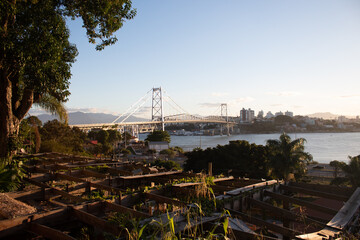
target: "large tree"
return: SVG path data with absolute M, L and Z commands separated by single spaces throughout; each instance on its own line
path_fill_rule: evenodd
M 348 178 L 350 181 L 353 187 L 360 187 L 360 155 L 353 157 L 349 156 L 349 163 L 342 166 L 343 171 L 345 172 L 346 178 Z
M 165 141 L 169 143 L 170 143 L 171 139 L 170 134 L 166 131 L 158 130 L 154 130 L 152 133 L 148 134 L 146 139 L 144 140 L 147 141 Z
M 67 101 L 69 94 L 70 65 L 75 61 L 77 50 L 75 46 L 69 42 L 69 31 L 66 25 L 66 18 L 82 18 L 89 42 L 96 44 L 97 51 L 116 42 L 115 31 L 122 27 L 124 21 L 133 18 L 137 12 L 132 7 L 132 0 L 109 0 L 105 1 L 89 0 L 48 0 L 44 1 L 4 0 L 0 2 L 0 159 L 11 155 L 13 143 L 17 136 L 20 123 L 34 103 L 41 102 L 42 97 L 50 97 L 62 102 Z
M 292 141 L 290 137 L 287 134 L 283 133 L 278 140 L 267 140 L 267 146 L 269 147 L 270 155 L 271 166 L 273 169 L 273 176 L 280 178 L 288 178 L 289 173 L 293 173 L 298 176 L 301 176 L 305 174 L 306 166 L 308 164 L 312 161 L 312 155 L 304 151 L 304 144 L 306 140 L 303 138 L 299 138 Z

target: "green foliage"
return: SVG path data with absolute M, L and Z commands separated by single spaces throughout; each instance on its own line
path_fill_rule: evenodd
M 223 146 L 219 145 L 214 148 L 208 148 L 204 150 L 198 148 L 184 154 L 187 158 L 185 165 L 185 170 L 193 170 L 199 172 L 208 167 L 208 162 L 212 162 L 214 171 L 218 173 L 222 172 L 226 172 L 231 169 L 238 175 L 247 176 L 255 178 L 264 178 L 268 176 L 269 171 L 268 148 L 261 145 L 251 144 L 246 141 L 239 140 L 237 141 L 232 141 L 228 144 Z
M 346 165 L 347 164 L 341 161 L 334 160 L 330 162 L 330 166 L 334 168 L 334 178 L 337 178 L 338 176 L 338 174 L 339 170 L 343 169 Z
M 163 149 L 165 150 L 161 150 L 160 153 L 161 154 L 167 155 L 170 159 L 171 158 L 175 157 L 176 153 L 174 150 L 170 149 Z
M 153 164 L 152 162 L 152 166 L 164 167 L 167 170 L 181 170 L 181 168 L 179 164 L 171 160 L 163 160 L 157 159 Z
M 342 168 L 345 173 L 346 177 L 348 178 L 351 183 L 353 187 L 360 187 L 360 155 L 353 157 L 349 156 L 349 160 L 350 160 L 348 164 L 342 167 Z
M 131 151 L 129 149 L 125 148 L 123 148 L 123 150 L 122 148 L 120 152 L 126 156 L 131 154 Z
M 154 142 L 155 141 L 164 141 L 170 143 L 171 139 L 170 134 L 166 131 L 158 130 L 156 130 L 149 134 L 145 140 L 146 141 Z
M 62 1 L 52 0 L 45 1 L 0 1 L 0 34 L 1 38 L 0 45 L 0 81 L 1 103 L 4 107 L 0 116 L 0 121 L 4 123 L 1 130 L 5 137 L 0 138 L 0 156 L 3 157 L 12 152 L 7 146 L 10 135 L 17 134 L 18 126 L 33 104 L 37 104 L 53 112 L 59 112 L 62 103 L 67 101 L 70 94 L 69 89 L 71 74 L 70 70 L 78 53 L 75 45 L 69 42 L 70 33 L 65 21 L 69 18 L 82 18 L 84 27 L 90 43 L 97 44 L 96 49 L 101 50 L 106 46 L 113 44 L 117 41 L 114 33 L 123 26 L 124 21 L 132 19 L 136 14 L 136 10 L 132 9 L 132 4 L 131 0 L 116 1 L 118 0 L 98 1 L 66 0 Z
M 274 119 L 274 123 L 278 125 L 289 124 L 296 123 L 292 117 L 284 115 L 278 115 L 280 116 L 276 116 Z
M 335 177 L 335 178 L 331 180 L 330 185 L 342 186 L 346 186 L 350 183 L 348 178 L 344 177 L 346 178 L 342 177 Z
M 302 138 L 296 139 L 292 141 L 290 137 L 287 134 L 283 133 L 278 140 L 267 140 L 267 146 L 269 149 L 269 159 L 270 159 L 274 177 L 281 178 L 287 178 L 290 173 L 294 173 L 297 178 L 305 175 L 306 166 L 312 161 L 312 157 L 310 153 L 304 152 L 304 144 L 306 140 Z
M 53 152 L 76 153 L 80 153 L 84 152 L 83 146 L 83 142 L 85 138 L 84 133 L 77 128 L 71 128 L 67 125 L 55 120 L 45 123 L 43 127 L 40 131 L 42 140 L 41 147 L 41 152 Z
M 180 147 L 176 146 L 171 148 L 170 149 L 179 153 L 184 154 L 184 150 Z
M 25 172 L 23 169 L 23 162 L 14 158 L 13 159 L 9 158 L 3 158 L 5 159 L 0 159 L 0 192 L 6 192 L 15 190 L 20 186 L 22 178 L 25 177 Z

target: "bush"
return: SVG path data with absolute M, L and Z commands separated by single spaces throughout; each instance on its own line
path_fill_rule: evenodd
M 176 154 L 176 152 L 171 149 L 163 149 L 165 150 L 161 150 L 160 153 L 161 154 L 167 155 L 168 157 L 173 158 Z
M 14 159 L 10 159 L 4 158 L 6 159 L 0 159 L 0 192 L 7 192 L 15 190 L 20 186 L 22 178 L 25 176 L 25 172 L 24 172 L 22 164 L 23 164 L 22 161 Z
M 156 160 L 153 164 L 152 162 L 152 166 L 164 167 L 167 170 L 181 170 L 181 168 L 179 164 L 174 161 L 170 160 Z

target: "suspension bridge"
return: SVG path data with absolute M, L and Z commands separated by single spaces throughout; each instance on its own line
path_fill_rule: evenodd
M 116 118 L 113 122 L 109 123 L 82 124 L 70 125 L 72 127 L 77 127 L 84 131 L 89 131 L 92 129 L 118 129 L 120 132 L 131 131 L 135 137 L 140 133 L 151 132 L 156 129 L 165 130 L 165 125 L 168 124 L 197 123 L 212 124 L 216 124 L 220 125 L 221 133 L 224 131 L 229 135 L 230 133 L 230 129 L 235 125 L 234 121 L 229 120 L 228 113 L 227 104 L 225 103 L 219 105 L 220 115 L 213 115 L 205 117 L 190 114 L 178 105 L 170 96 L 163 94 L 165 91 L 160 88 L 151 88 L 147 93 L 122 114 Z M 128 119 L 139 111 L 149 99 L 151 96 L 151 120 L 145 121 L 129 122 Z M 164 111 L 164 99 L 174 109 L 179 113 L 165 116 Z

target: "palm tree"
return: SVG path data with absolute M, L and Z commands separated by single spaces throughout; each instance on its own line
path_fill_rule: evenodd
M 304 151 L 304 144 L 307 140 L 303 138 L 299 138 L 292 141 L 290 137 L 285 133 L 283 133 L 278 140 L 268 140 L 266 144 L 270 151 L 270 155 L 271 167 L 272 167 L 274 176 L 278 178 L 287 178 L 291 172 L 295 174 L 295 175 L 300 176 L 304 175 L 306 170 L 305 166 L 312 161 L 312 155 Z
M 349 160 L 350 160 L 348 164 L 342 167 L 343 171 L 344 171 L 346 176 L 350 181 L 353 187 L 360 187 L 360 155 L 353 157 L 349 156 Z
M 44 94 L 38 101 L 33 104 L 37 106 L 38 106 L 46 111 L 47 111 L 58 116 L 60 120 L 66 124 L 68 121 L 68 115 L 64 105 L 63 102 L 61 102 L 56 98 L 48 94 Z

